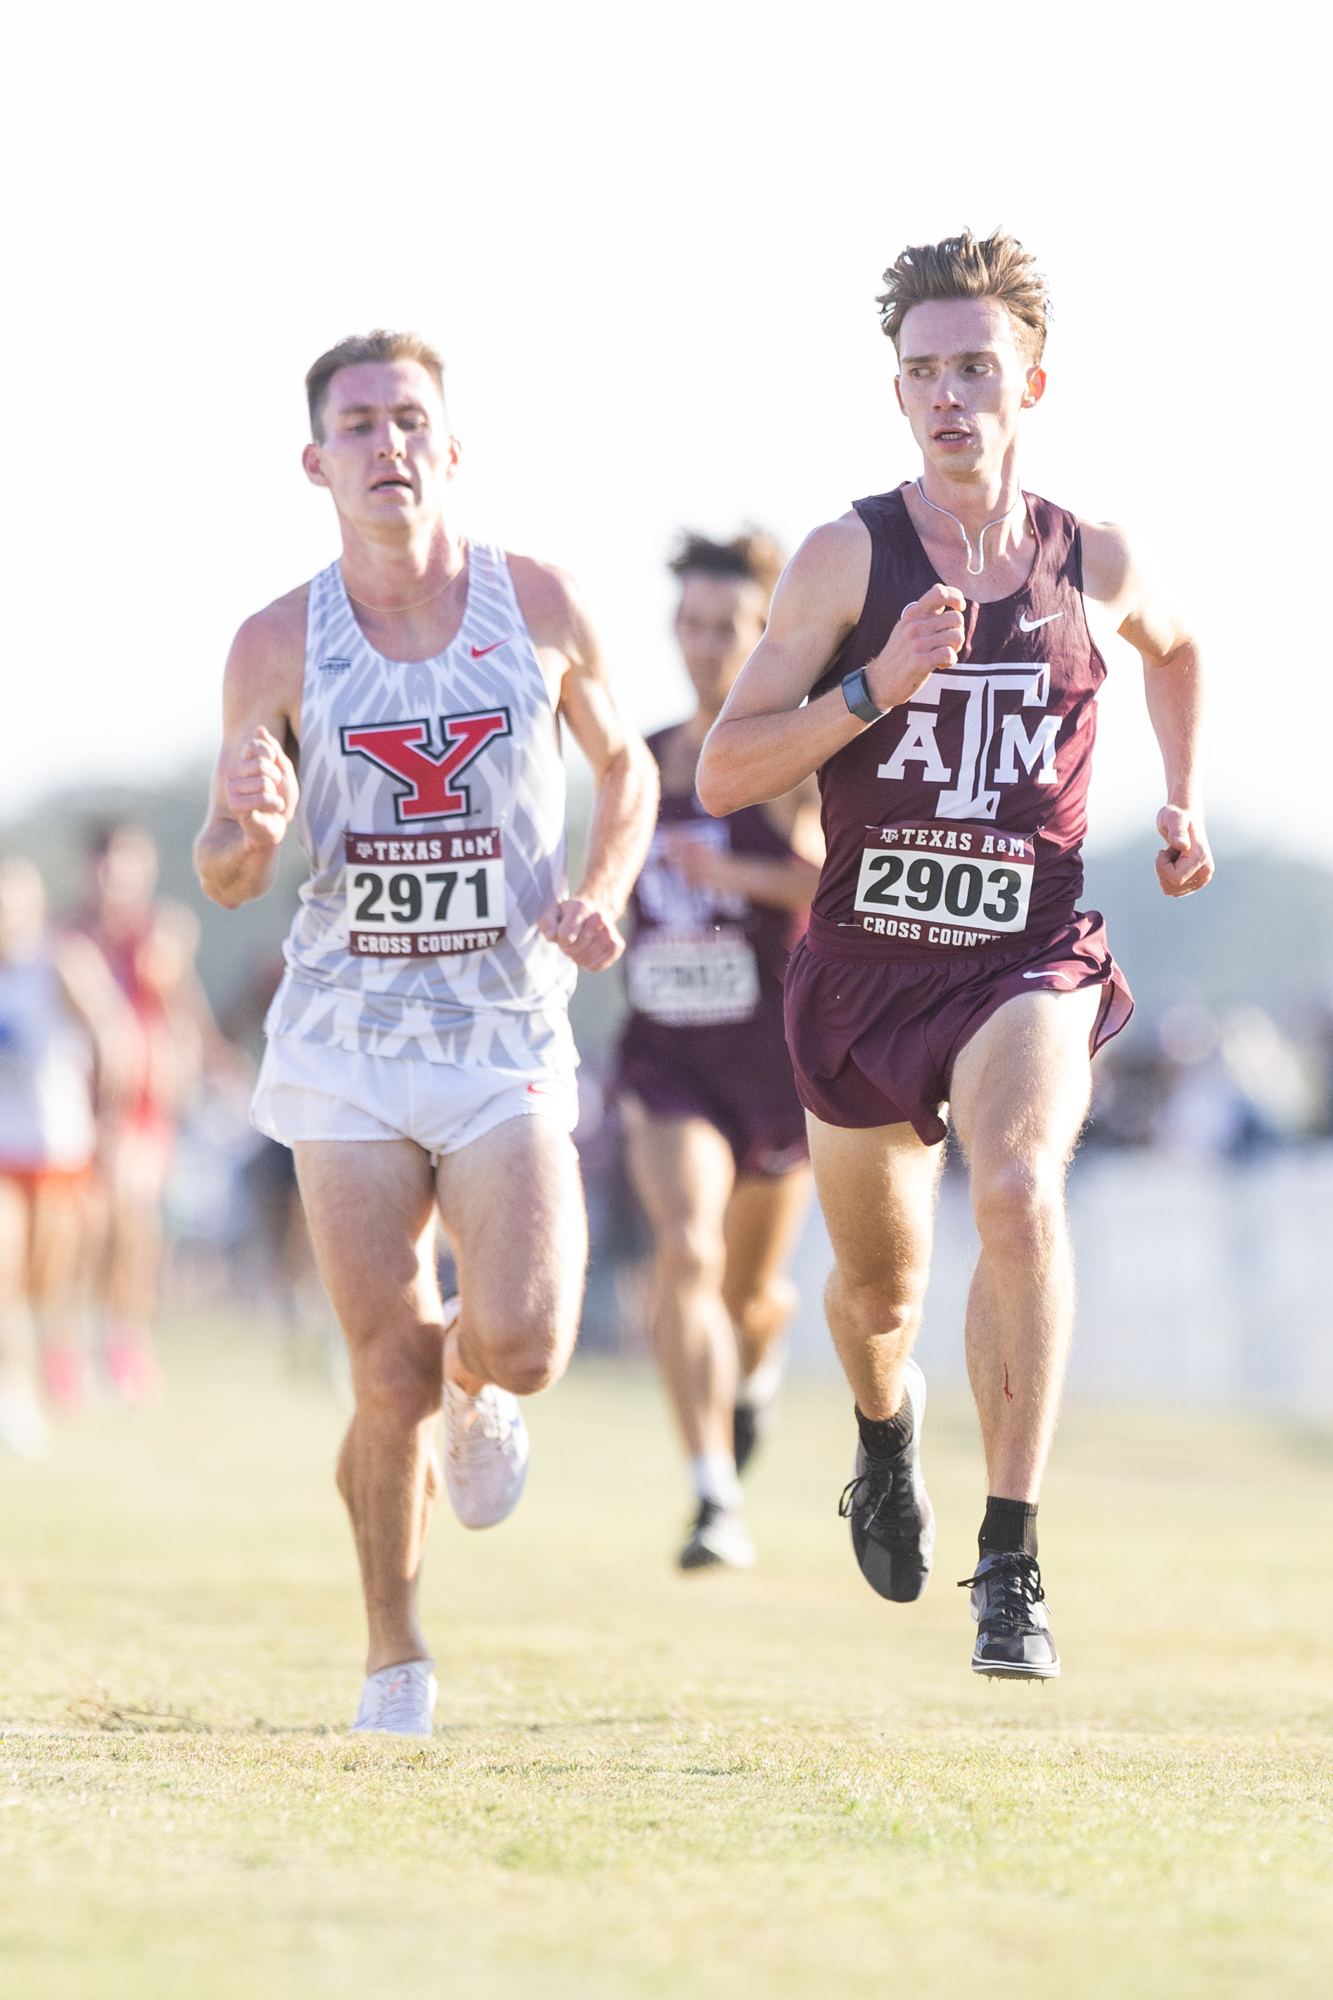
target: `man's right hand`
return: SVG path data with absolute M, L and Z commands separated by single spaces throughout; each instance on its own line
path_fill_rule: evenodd
M 921 599 L 906 606 L 884 649 L 864 670 L 870 695 L 878 707 L 887 710 L 907 702 L 924 685 L 932 672 L 954 667 L 964 644 L 966 600 L 961 591 L 937 582 Z
M 226 795 L 229 808 L 242 830 L 247 852 L 268 855 L 279 847 L 295 813 L 299 792 L 295 768 L 274 736 L 262 724 L 244 746 L 239 759 L 226 773 Z

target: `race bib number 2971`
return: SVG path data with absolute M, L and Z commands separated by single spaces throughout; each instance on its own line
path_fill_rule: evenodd
M 346 911 L 350 952 L 361 957 L 435 957 L 487 950 L 505 935 L 505 879 L 500 830 L 490 828 L 430 835 L 385 835 L 348 832 L 345 837 Z
M 870 933 L 934 945 L 965 948 L 992 937 L 1020 934 L 1026 926 L 1035 866 L 1033 840 L 972 825 L 927 822 L 871 830 L 872 844 L 863 849 L 855 902 L 859 927 Z

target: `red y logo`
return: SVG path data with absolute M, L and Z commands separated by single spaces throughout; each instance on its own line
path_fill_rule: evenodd
M 430 723 L 425 719 L 361 727 L 343 726 L 339 732 L 343 755 L 362 755 L 381 769 L 410 787 L 394 799 L 397 824 L 471 813 L 470 789 L 452 781 L 472 763 L 490 739 L 512 734 L 508 708 L 440 717 L 444 749 L 438 754 L 430 747 Z

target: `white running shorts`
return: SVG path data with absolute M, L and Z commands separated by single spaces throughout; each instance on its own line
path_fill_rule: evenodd
M 512 1118 L 534 1114 L 552 1118 L 568 1133 L 578 1121 L 577 1083 L 572 1070 L 519 1071 L 495 1067 L 467 1069 L 428 1060 L 365 1054 L 289 1036 L 269 1037 L 251 1105 L 251 1120 L 257 1129 L 288 1147 L 298 1141 L 411 1139 L 435 1158 L 458 1151 Z

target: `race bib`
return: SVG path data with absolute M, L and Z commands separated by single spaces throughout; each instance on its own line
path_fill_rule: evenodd
M 345 835 L 346 914 L 350 950 L 354 955 L 431 958 L 487 950 L 505 935 L 505 879 L 500 830 L 486 829 L 413 836 L 349 833 Z
M 871 934 L 963 949 L 996 937 L 1016 935 L 1025 930 L 1035 868 L 1035 851 L 1032 839 L 972 825 L 936 821 L 873 829 L 873 844 L 863 849 L 855 902 L 859 927 Z
M 627 967 L 629 1001 L 636 1010 L 667 1026 L 715 1025 L 742 1022 L 753 1017 L 761 994 L 756 956 L 748 940 L 738 931 L 719 930 L 704 932 L 653 931 L 632 946 Z

